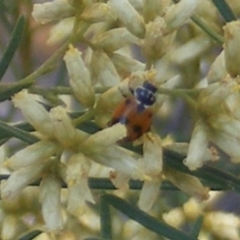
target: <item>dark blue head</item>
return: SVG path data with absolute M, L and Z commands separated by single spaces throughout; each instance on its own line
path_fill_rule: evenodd
M 149 82 L 147 81 L 145 81 L 142 86 L 137 87 L 134 91 L 133 93 L 136 98 L 136 99 L 139 103 L 141 105 L 145 108 L 152 106 L 155 103 L 156 99 L 155 92 L 156 94 L 157 88 Z

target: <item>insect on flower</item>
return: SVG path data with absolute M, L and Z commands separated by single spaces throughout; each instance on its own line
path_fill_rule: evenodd
M 140 86 L 135 89 L 134 90 L 130 88 L 131 93 L 134 95 L 125 99 L 118 105 L 113 114 L 112 119 L 108 122 L 108 126 L 111 126 L 117 123 L 121 123 L 125 125 L 127 129 L 127 135 L 122 141 L 124 142 L 129 141 L 133 141 L 142 136 L 144 133 L 149 131 L 153 114 L 150 108 L 155 102 L 156 98 L 155 94 L 158 89 L 148 81 L 145 81 L 142 86 Z

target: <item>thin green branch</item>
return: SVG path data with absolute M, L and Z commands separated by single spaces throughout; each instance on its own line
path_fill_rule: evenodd
M 220 44 L 223 44 L 223 39 L 221 35 L 220 35 L 215 31 L 211 28 L 198 17 L 199 16 L 193 15 L 191 18 L 193 22 L 194 22 L 207 34 L 215 41 Z M 178 0 L 172 0 L 176 3 L 177 3 L 180 1 Z M 219 0 L 221 1 L 223 0 Z
M 29 132 L 34 130 L 34 128 L 29 124 L 25 122 L 21 123 L 10 125 L 6 125 L 9 127 L 16 130 L 17 128 L 17 131 L 21 132 L 21 130 L 24 132 Z M 0 139 L 11 138 L 12 136 L 12 131 L 0 131 Z M 2 121 L 3 125 L 4 125 L 8 124 L 3 122 Z M 0 126 L 1 124 L 1 119 L 0 121 Z
M 92 178 L 88 178 L 88 184 L 89 188 L 99 190 L 115 190 L 117 189 L 108 178 L 94 178 L 90 177 Z M 163 180 L 160 186 L 160 190 L 163 191 L 181 191 L 169 181 L 167 180 Z M 134 190 L 141 190 L 143 185 L 143 181 L 130 179 L 129 184 L 129 189 Z M 217 191 L 230 190 L 230 188 L 224 188 L 220 186 L 222 185 L 216 185 L 205 181 L 206 185 L 213 191 Z M 4 180 L 8 179 L 10 175 L 6 174 L 0 174 L 0 180 Z M 40 184 L 40 180 L 38 180 L 30 184 L 32 186 L 39 186 Z M 67 188 L 66 182 L 62 182 L 62 188 Z
M 0 81 L 5 73 L 15 53 L 21 41 L 23 35 L 26 22 L 24 17 L 22 16 L 20 16 L 16 24 L 12 34 L 11 37 L 11 38 L 7 47 L 3 54 L 3 56 L 0 62 Z
M 36 94 L 43 96 L 47 95 L 45 94 L 57 95 L 61 94 L 65 95 L 69 95 L 73 93 L 72 89 L 69 87 L 57 86 L 54 88 L 44 88 L 38 87 L 32 86 L 34 87 L 31 87 L 27 90 L 31 93 Z
M 30 232 L 22 237 L 17 239 L 20 240 L 31 240 L 36 238 L 34 237 L 36 237 L 42 233 L 43 232 L 39 230 L 35 230 L 35 231 Z
M 194 224 L 190 232 L 190 235 L 196 238 L 199 236 L 200 231 L 202 227 L 203 219 L 203 215 L 200 215 L 194 223 Z
M 197 105 L 195 100 L 193 99 L 196 98 L 200 93 L 201 89 L 175 89 L 163 88 L 159 87 L 157 91 L 159 94 L 163 94 L 168 95 L 173 97 L 177 97 L 181 98 L 185 101 L 191 106 L 195 109 L 197 109 Z
M 110 205 L 126 215 L 127 216 L 145 227 L 150 230 L 160 235 L 172 240 L 197 240 L 197 238 L 190 236 L 182 231 L 174 228 L 169 225 L 166 224 L 149 215 L 145 212 L 132 205 L 128 203 L 124 200 L 113 195 L 107 194 L 106 194 L 102 196 L 102 199 L 106 201 Z
M 105 196 L 103 194 L 100 199 L 100 214 L 101 232 L 101 238 L 105 240 L 112 240 L 112 231 L 111 222 L 110 207 L 108 201 L 107 201 Z
M 175 97 L 183 96 L 184 95 L 188 95 L 193 97 L 197 97 L 200 94 L 201 90 L 202 89 L 172 89 L 159 87 L 157 91 L 160 94 L 164 94 L 169 95 Z
M 195 15 L 191 17 L 192 21 L 196 23 L 197 26 L 201 28 L 204 32 L 210 36 L 213 40 L 222 45 L 224 42 L 224 41 L 223 37 L 216 32 L 205 23 L 200 18 Z
M 11 135 L 11 136 L 19 139 L 30 144 L 34 143 L 38 141 L 39 141 L 39 139 L 31 134 L 16 127 L 8 125 L 8 124 L 0 120 L 0 129 L 3 135 Z
M 0 90 L 0 101 L 3 101 L 8 99 L 14 94 L 18 92 L 24 88 L 26 88 L 33 84 L 38 77 L 42 75 L 48 71 L 53 68 L 53 66 L 58 59 L 64 54 L 69 44 L 69 41 L 68 41 L 60 47 L 50 58 L 46 61 L 35 71 L 26 77 L 19 81 L 15 83 L 3 86 Z
M 94 114 L 94 109 L 90 109 L 82 115 L 77 118 L 73 120 L 73 124 L 76 126 L 80 125 L 80 124 L 85 122 L 88 121 L 89 121 L 93 118 Z
M 240 192 L 240 179 L 231 174 L 216 168 L 209 166 L 205 165 L 199 169 L 195 171 L 190 171 L 182 162 L 185 157 L 173 151 L 168 150 L 164 149 L 164 163 L 169 167 L 171 167 L 178 170 L 179 171 L 198 177 L 218 186 L 220 186 L 225 189 L 229 189 L 234 190 Z
M 237 19 L 230 7 L 225 0 L 212 0 L 212 1 L 222 16 L 226 22 L 229 22 L 237 20 Z
M 33 86 L 28 89 L 28 90 L 30 93 L 42 95 L 43 96 L 47 94 L 47 93 L 55 95 L 61 94 L 65 95 L 69 95 L 73 93 L 73 89 L 72 91 L 71 87 L 59 86 L 57 86 L 53 88 L 44 88 Z M 109 89 L 108 87 L 96 86 L 95 87 L 95 93 L 102 93 L 108 90 Z

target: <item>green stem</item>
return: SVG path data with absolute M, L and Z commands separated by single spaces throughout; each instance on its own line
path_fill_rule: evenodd
M 63 95 L 71 95 L 73 92 L 71 88 L 69 87 L 64 87 L 48 88 L 41 88 L 37 87 L 33 86 L 35 87 L 31 87 L 27 90 L 31 93 L 40 95 L 47 98 L 50 96 L 55 96 L 60 94 Z
M 205 23 L 198 17 L 196 16 L 192 16 L 191 18 L 193 22 L 194 22 L 206 33 L 210 36 L 213 40 L 222 45 L 224 42 L 224 41 L 223 37 L 216 32 Z
M 196 110 L 197 106 L 196 101 L 192 98 L 196 98 L 199 94 L 201 90 L 199 89 L 175 89 L 163 88 L 159 87 L 157 92 L 160 94 L 163 94 L 168 95 L 174 97 L 179 97 L 183 99 Z
M 220 35 L 211 28 L 201 20 L 198 16 L 194 15 L 191 18 L 193 22 L 194 22 L 205 32 L 215 41 L 220 44 L 224 44 L 222 43 L 224 42 L 222 36 Z M 176 3 L 177 3 L 180 1 L 178 0 L 172 0 Z M 221 1 L 223 0 L 219 0 Z
M 9 136 L 14 137 L 30 144 L 32 144 L 38 141 L 39 141 L 39 139 L 33 135 L 28 132 L 25 131 L 17 127 L 11 126 L 4 122 L 0 120 L 0 126 L 1 134 Z
M 112 233 L 110 209 L 109 203 L 107 201 L 104 195 L 100 197 L 100 213 L 101 231 L 101 235 L 102 239 L 107 240 L 112 240 Z
M 199 235 L 200 231 L 202 227 L 203 221 L 203 217 L 204 219 L 203 215 L 200 215 L 196 220 L 194 223 L 194 224 L 190 232 L 190 235 L 193 237 L 197 238 Z
M 172 89 L 159 87 L 157 91 L 160 94 L 164 94 L 176 97 L 184 95 L 194 96 L 198 96 L 201 91 L 201 89 Z
M 237 19 L 233 12 L 229 6 L 226 2 L 225 0 L 212 0 L 212 1 L 217 8 L 220 13 L 227 23 L 228 22 L 229 22 L 237 20 Z
M 3 56 L 0 62 L 0 80 L 1 80 L 7 69 L 18 47 L 21 41 L 22 37 L 24 33 L 24 29 L 26 24 L 25 18 L 22 16 L 20 16 L 14 29 L 9 43 L 6 49 L 3 54 Z
M 74 119 L 73 122 L 74 126 L 77 126 L 84 122 L 91 120 L 94 115 L 94 109 L 91 109 L 89 110 L 79 117 Z
M 132 205 L 128 203 L 124 200 L 113 195 L 107 194 L 106 194 L 102 196 L 102 199 L 106 201 L 110 205 L 112 206 L 133 220 L 137 222 L 148 229 L 160 235 L 172 240 L 197 240 L 197 238 L 190 236 L 182 231 L 172 227 L 163 222 L 158 220 L 159 219 L 154 218 L 145 212 Z
M 23 235 L 20 239 L 19 237 L 18 240 L 31 240 L 36 238 L 34 237 L 36 237 L 42 233 L 42 231 L 40 230 L 35 230 L 31 232 L 30 232 L 24 236 Z
M 50 67 L 52 70 L 53 65 L 65 52 L 68 46 L 69 42 L 68 40 L 66 43 L 65 43 L 59 48 L 57 52 L 56 52 L 46 61 L 35 71 L 26 77 L 21 80 L 17 82 L 12 84 L 6 85 L 0 89 L 0 101 L 3 101 L 10 98 L 11 96 L 17 92 L 18 92 L 24 88 L 26 88 L 32 85 L 38 77 L 49 71 Z

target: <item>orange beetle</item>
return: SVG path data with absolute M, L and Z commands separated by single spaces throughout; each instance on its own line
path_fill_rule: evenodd
M 142 86 L 137 87 L 135 90 L 130 89 L 133 95 L 132 97 L 128 97 L 118 105 L 113 114 L 112 119 L 108 122 L 108 126 L 111 126 L 117 123 L 121 123 L 125 125 L 127 129 L 127 136 L 121 141 L 133 141 L 142 136 L 145 132 L 149 131 L 151 125 L 152 119 L 153 114 L 150 108 L 155 102 L 156 98 L 155 94 L 157 90 L 157 88 L 149 82 L 145 81 Z

